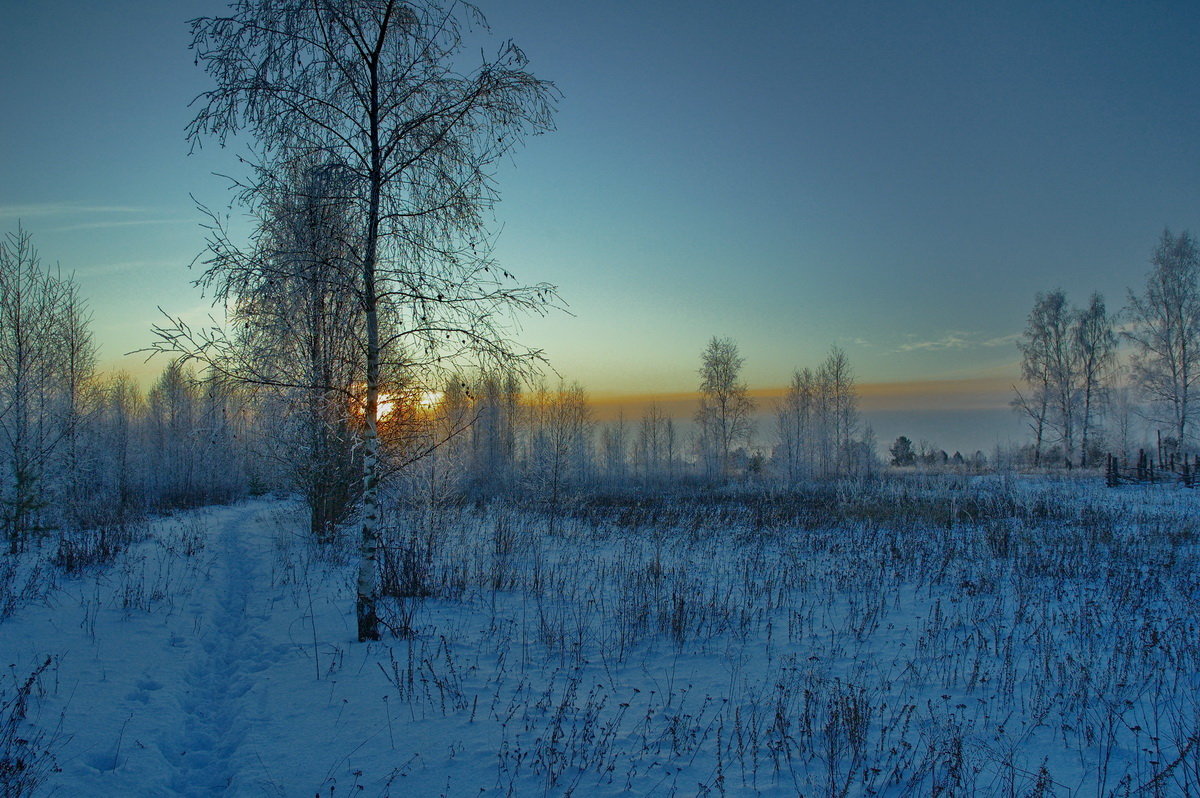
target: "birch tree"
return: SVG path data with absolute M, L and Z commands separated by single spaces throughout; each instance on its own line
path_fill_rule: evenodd
M 1116 348 L 1116 336 L 1102 296 L 1095 292 L 1090 298 L 1088 306 L 1076 313 L 1073 339 L 1078 375 L 1080 398 L 1080 467 L 1088 467 L 1098 425 L 1096 419 L 1107 400 L 1107 390 L 1115 364 Z
M 740 356 L 736 343 L 732 339 L 712 337 L 702 355 L 700 370 L 700 403 L 696 417 L 701 429 L 702 446 L 710 475 L 728 476 L 730 468 L 730 457 L 737 443 L 748 442 L 752 429 L 751 415 L 755 406 L 748 394 L 748 387 L 741 381 L 740 372 L 745 359 Z
M 102 389 L 98 429 L 98 442 L 101 453 L 101 471 L 104 489 L 102 495 L 119 517 L 141 510 L 146 503 L 147 459 L 150 455 L 149 447 L 143 437 L 146 402 L 133 378 L 128 374 L 122 372 L 112 377 Z
M 848 475 L 857 460 L 855 449 L 855 439 L 860 427 L 856 381 L 848 358 L 843 350 L 834 346 L 817 371 L 817 380 L 825 399 L 822 405 L 826 417 L 825 424 L 832 449 L 831 474 Z
M 870 427 L 863 429 L 859 407 L 859 395 L 853 370 L 845 351 L 835 345 L 816 369 L 806 368 L 795 370 L 790 383 L 776 409 L 778 444 L 774 455 L 776 466 L 787 484 L 794 486 L 804 479 L 838 477 L 867 473 L 876 463 Z
M 293 484 L 309 504 L 311 533 L 318 542 L 329 542 L 353 511 L 361 483 L 358 435 L 351 408 L 361 405 L 365 322 L 358 311 L 352 246 L 356 223 L 344 170 L 323 161 L 286 164 L 281 173 L 264 182 L 259 224 L 245 250 L 230 241 L 219 224 L 210 227 L 207 267 L 200 282 L 228 309 L 235 338 L 216 359 L 222 371 L 269 393 L 258 400 L 272 409 L 275 433 L 264 448 L 285 466 Z
M 446 516 L 444 512 L 461 492 L 469 464 L 466 434 L 471 429 L 474 416 L 465 384 L 461 377 L 451 377 L 442 392 L 426 394 L 418 403 L 417 416 L 420 423 L 408 436 L 413 450 L 426 451 L 428 456 L 419 457 L 407 468 L 401 469 L 407 483 L 409 500 L 422 512 L 425 539 L 441 534 Z
M 617 419 L 603 426 L 600 432 L 600 452 L 605 476 L 609 484 L 615 486 L 624 486 L 627 480 L 628 452 L 628 438 L 626 421 L 623 410 L 618 413 Z
M 778 455 L 782 462 L 783 475 L 788 485 L 795 486 L 803 479 L 813 475 L 814 465 L 815 421 L 817 398 L 816 377 L 810 368 L 796 369 L 777 411 L 777 419 L 780 444 Z
M 1073 336 L 1074 319 L 1062 289 L 1037 294 L 1023 336 L 1018 345 L 1022 353 L 1022 376 L 1027 386 L 1025 391 L 1014 388 L 1013 406 L 1026 416 L 1035 440 L 1034 453 L 1035 466 L 1040 466 L 1045 443 L 1055 433 L 1065 449 L 1068 463 L 1073 456 L 1075 437 L 1075 351 Z
M 1159 411 L 1154 420 L 1169 425 L 1178 446 L 1187 446 L 1193 437 L 1194 393 L 1196 383 L 1200 376 L 1200 256 L 1195 239 L 1186 231 L 1176 236 L 1165 229 L 1151 259 L 1152 266 L 1142 295 L 1130 293 L 1127 313 L 1130 323 L 1124 334 L 1136 347 L 1131 362 L 1133 377 L 1145 395 Z
M 473 422 L 471 428 L 471 481 L 475 490 L 490 497 L 509 488 L 515 463 L 517 415 L 520 403 L 520 386 L 514 374 L 501 375 L 490 372 L 481 378 L 477 387 Z
M 659 480 L 669 473 L 673 456 L 673 423 L 657 403 L 651 403 L 643 412 L 638 427 L 634 450 L 639 473 L 644 482 L 651 483 Z
M 511 342 L 507 320 L 514 310 L 540 311 L 555 299 L 550 285 L 520 286 L 490 257 L 485 219 L 497 196 L 493 178 L 495 165 L 529 134 L 550 130 L 555 89 L 530 74 L 524 53 L 510 41 L 468 67 L 467 32 L 487 26 L 479 10 L 468 3 L 441 4 L 435 0 L 236 0 L 226 16 L 198 18 L 191 23 L 195 57 L 218 85 L 198 98 L 199 109 L 187 132 L 193 143 L 245 134 L 255 146 L 250 173 L 240 185 L 239 201 L 253 209 L 263 202 L 272 180 L 292 164 L 322 162 L 341 172 L 357 226 L 351 241 L 355 300 L 364 326 L 362 527 L 356 607 L 359 640 L 378 639 L 379 457 L 378 415 L 384 351 L 395 352 L 394 370 L 408 381 L 405 390 L 438 387 L 432 372 L 445 373 L 465 359 L 520 366 L 538 355 Z M 165 336 L 170 344 L 189 337 L 175 322 Z
M 103 507 L 96 497 L 95 485 L 98 481 L 99 459 L 90 427 L 99 412 L 101 393 L 96 377 L 97 350 L 89 326 L 89 317 L 77 284 L 67 279 L 61 286 L 60 316 L 54 333 L 58 343 L 58 359 L 61 364 L 61 377 L 59 408 L 56 414 L 63 439 L 59 455 L 60 466 L 68 512 L 76 525 L 87 526 L 109 513 L 109 508 Z
M 88 413 L 86 397 L 92 384 L 95 354 L 82 301 L 72 280 L 43 266 L 29 232 L 20 227 L 0 242 L 0 462 L 4 470 L 0 491 L 1 520 L 12 552 L 19 550 L 31 533 L 50 524 L 54 502 L 76 497 L 74 480 L 79 479 L 81 449 L 78 434 L 80 422 Z
M 587 479 L 590 462 L 590 446 L 592 426 L 591 410 L 585 389 L 578 383 L 560 384 L 556 390 L 550 391 L 543 386 L 534 393 L 531 409 L 529 450 L 527 461 L 527 476 L 538 494 L 547 504 L 552 532 L 556 528 L 563 492 L 570 488 L 577 488 Z
M 200 399 L 197 380 L 180 358 L 168 364 L 147 394 L 148 421 L 148 442 L 151 450 L 152 494 L 160 506 L 166 508 L 188 507 L 201 503 L 204 486 L 201 477 L 201 462 L 202 448 L 199 431 Z

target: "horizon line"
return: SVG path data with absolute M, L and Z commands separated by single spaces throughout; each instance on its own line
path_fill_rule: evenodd
M 1008 407 L 1014 380 L 1006 377 L 989 376 L 985 377 L 950 378 L 868 382 L 856 384 L 861 409 L 867 411 L 890 410 L 947 409 L 1004 409 Z M 687 391 L 639 392 L 622 392 L 612 391 L 590 392 L 589 400 L 594 405 L 614 409 L 623 405 L 642 407 L 657 403 L 661 406 L 698 402 L 699 391 Z M 781 400 L 788 390 L 787 386 L 748 388 L 749 397 L 761 403 Z

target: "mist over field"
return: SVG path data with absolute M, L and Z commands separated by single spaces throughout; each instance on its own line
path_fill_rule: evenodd
M 958 451 L 966 455 L 981 451 L 991 456 L 997 448 L 1004 450 L 1025 439 L 1027 432 L 1021 419 L 1009 408 L 990 409 L 940 409 L 924 411 L 914 410 L 888 411 L 883 410 L 863 411 L 864 422 L 871 425 L 877 437 L 885 447 L 902 435 L 908 437 L 916 443 L 927 441 L 934 447 L 952 453 Z

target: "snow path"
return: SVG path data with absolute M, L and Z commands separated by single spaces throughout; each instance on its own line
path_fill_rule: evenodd
M 248 792 L 236 786 L 249 781 L 246 768 L 257 763 L 260 753 L 244 751 L 247 732 L 269 712 L 253 692 L 255 676 L 289 656 L 287 646 L 263 644 L 272 622 L 266 611 L 275 606 L 269 584 L 273 525 L 268 522 L 280 504 L 261 501 L 178 514 L 152 522 L 152 532 L 108 566 L 65 579 L 52 604 L 26 607 L 0 629 L 0 656 L 22 674 L 50 654 L 57 662 L 39 710 L 43 729 L 61 714 L 63 729 L 56 757 L 63 770 L 48 780 L 47 792 L 77 795 L 209 795 Z
M 253 509 L 242 508 L 222 521 L 218 534 L 218 554 L 207 590 L 201 591 L 195 600 L 204 614 L 196 618 L 198 633 L 194 656 L 184 676 L 186 687 L 177 700 L 185 718 L 180 733 L 166 735 L 158 745 L 175 770 L 170 785 L 180 795 L 223 795 L 236 787 L 244 757 L 242 750 L 249 722 L 243 700 L 251 689 L 256 675 L 269 667 L 274 649 L 265 646 L 260 628 L 269 620 L 265 614 L 255 612 L 251 601 L 257 590 L 266 554 L 261 537 L 248 538 L 244 533 L 252 527 Z
M 344 793 L 368 782 L 376 787 L 372 794 L 388 795 L 388 779 L 414 752 L 392 742 L 401 734 L 387 679 L 379 666 L 388 661 L 386 646 L 355 643 L 351 567 L 322 559 L 307 543 L 301 514 L 290 500 L 258 499 L 235 505 L 181 513 L 153 521 L 149 535 L 108 565 L 64 580 L 49 602 L 27 605 L 0 625 L 0 660 L 16 680 L 50 656 L 54 664 L 42 679 L 30 722 L 43 731 L 62 727 L 53 744 L 60 771 L 49 773 L 43 786 L 47 794 L 91 796 L 281 796 Z

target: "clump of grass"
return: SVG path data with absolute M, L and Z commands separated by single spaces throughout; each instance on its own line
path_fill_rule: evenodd
M 20 798 L 33 795 L 51 773 L 59 772 L 54 752 L 60 741 L 60 725 L 50 730 L 39 728 L 29 719 L 30 701 L 43 675 L 52 666 L 53 658 L 48 657 L 23 680 L 17 682 L 10 698 L 0 692 L 0 747 L 0 794 L 12 798 Z

